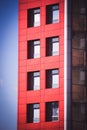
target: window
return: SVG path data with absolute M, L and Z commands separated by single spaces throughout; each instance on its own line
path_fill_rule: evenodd
M 46 24 L 57 23 L 59 22 L 59 5 L 57 4 L 53 4 L 55 5 L 50 5 L 46 6 Z
M 57 37 L 50 37 L 52 38 L 47 38 L 46 41 L 46 56 L 52 56 L 59 55 L 59 38 Z
M 80 41 L 80 49 L 84 49 L 85 47 L 85 38 L 81 38 Z
M 84 81 L 83 82 L 85 81 L 85 72 L 86 71 L 82 70 L 80 72 L 80 81 Z
M 86 13 L 86 8 L 84 7 L 82 8 L 80 8 L 80 14 L 82 14 L 82 15 Z
M 27 123 L 38 123 L 40 120 L 40 104 L 38 103 L 36 104 L 27 104 Z
M 85 76 L 86 76 L 85 71 L 83 68 L 75 68 L 77 69 L 73 69 L 72 74 L 72 83 L 75 84 L 84 85 L 85 83 L 85 79 L 86 81 Z
M 40 88 L 40 72 L 38 71 L 34 72 L 28 72 L 27 77 L 27 89 L 30 90 L 39 90 Z
M 59 111 L 58 102 L 56 101 L 52 102 L 47 102 L 46 105 L 46 115 L 45 118 L 46 116 L 46 121 L 58 121 L 59 119 Z
M 40 26 L 40 8 L 36 8 L 34 9 L 29 9 L 28 12 L 28 27 L 35 27 Z
M 32 41 L 28 41 L 27 53 L 27 57 L 28 59 L 35 58 L 39 58 L 40 56 L 40 40 L 34 40 Z
M 75 121 L 79 122 L 80 120 L 80 123 L 85 121 L 86 119 L 86 104 L 84 103 L 79 102 L 78 104 L 78 102 L 74 103 L 76 102 L 72 103 L 72 119 Z
M 47 70 L 46 73 L 46 88 L 58 88 L 59 86 L 59 73 L 58 69 L 54 69 L 50 70 Z

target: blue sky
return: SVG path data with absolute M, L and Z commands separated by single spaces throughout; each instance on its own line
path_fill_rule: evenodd
M 16 130 L 17 124 L 17 72 L 18 74 L 17 65 L 17 60 L 18 53 L 17 55 L 18 43 L 18 4 L 17 0 L 0 0 L 0 130 Z

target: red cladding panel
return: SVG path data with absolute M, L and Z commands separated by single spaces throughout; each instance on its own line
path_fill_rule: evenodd
M 18 35 L 19 39 L 18 50 L 18 69 L 19 67 L 18 72 L 18 130 L 64 130 L 64 0 L 19 0 L 19 28 Z M 45 119 L 45 115 L 46 111 L 45 108 L 46 102 L 51 102 L 53 101 L 58 101 L 59 105 L 59 120 L 54 122 L 46 122 Z M 40 103 L 40 122 L 38 123 L 27 123 L 26 118 L 27 120 L 26 112 L 27 114 L 27 107 L 25 106 L 30 103 Z M 46 88 L 46 70 L 51 69 L 57 69 L 55 68 L 59 69 L 59 87 L 57 88 L 51 89 L 53 88 L 47 89 Z M 47 5 L 51 5 L 53 4 L 59 4 L 59 22 L 54 24 L 46 24 L 46 7 Z M 53 36 L 58 36 L 59 38 L 59 55 L 55 56 L 46 56 L 46 38 L 51 37 L 55 37 Z M 40 90 L 32 91 L 34 90 L 27 90 L 27 72 L 33 72 L 35 71 L 40 71 Z M 36 7 L 40 7 L 40 22 L 41 20 L 40 26 L 36 27 L 27 27 L 27 10 L 29 9 L 38 8 Z M 27 59 L 27 42 L 30 40 L 34 40 L 36 39 L 40 39 L 40 58 L 37 58 Z

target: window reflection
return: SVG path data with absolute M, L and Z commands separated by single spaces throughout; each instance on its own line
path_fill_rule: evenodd
M 58 103 L 57 102 L 53 102 L 52 105 L 52 119 L 53 121 L 58 120 L 59 111 L 58 107 Z
M 59 111 L 58 102 L 56 101 L 52 102 L 47 102 L 46 105 L 46 121 L 58 121 L 59 119 Z
M 36 123 L 40 122 L 40 104 L 27 104 L 27 123 Z
M 48 5 L 46 8 L 46 24 L 57 23 L 59 22 L 59 5 L 57 4 L 53 5 Z
M 56 74 L 57 75 L 53 75 L 52 78 L 52 88 L 57 88 L 58 86 L 58 75 Z
M 54 22 L 51 23 L 57 23 L 59 20 L 59 11 L 58 10 L 54 10 L 53 13 L 53 17 L 52 21 Z
M 72 83 L 75 84 L 84 85 L 85 83 L 85 71 L 80 69 L 76 69 L 72 71 Z
M 40 72 L 38 71 L 36 72 L 28 72 L 27 79 L 27 89 L 30 90 L 39 90 L 40 88 Z
M 54 56 L 59 55 L 59 37 L 49 37 L 51 38 L 47 38 L 46 41 L 46 56 Z
M 34 17 L 34 26 L 37 27 L 35 26 L 40 26 L 40 14 L 35 14 Z
M 40 40 L 34 40 L 32 41 L 28 41 L 27 53 L 27 57 L 28 59 L 35 58 L 40 58 Z
M 40 113 L 39 104 L 35 104 L 38 106 L 36 108 L 34 104 L 34 111 L 33 120 L 34 124 L 35 122 L 39 122 L 40 120 Z
M 40 88 L 40 78 L 38 77 L 34 77 L 34 90 L 39 90 Z
M 34 58 L 39 58 L 40 56 L 40 45 L 38 44 L 34 46 Z
M 52 46 L 53 46 L 52 49 L 53 47 L 52 51 L 52 54 L 55 55 L 59 55 L 59 45 L 58 41 L 56 42 L 54 42 Z
M 54 69 L 50 70 L 47 70 L 46 73 L 46 88 L 58 88 L 59 86 L 59 73 L 58 69 Z
M 35 27 L 40 26 L 40 8 L 37 8 L 33 9 L 29 9 L 28 12 L 28 19 L 27 24 L 28 22 L 28 27 Z

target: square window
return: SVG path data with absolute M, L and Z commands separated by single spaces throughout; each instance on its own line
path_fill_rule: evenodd
M 27 90 L 39 90 L 40 88 L 40 72 L 38 71 L 34 72 L 28 72 L 27 77 Z
M 40 104 L 38 103 L 36 104 L 27 104 L 27 123 L 36 123 L 40 122 Z
M 58 69 L 52 69 L 50 70 L 46 70 L 46 88 L 58 88 L 59 86 L 59 73 Z
M 49 37 L 51 38 L 46 38 L 46 56 L 52 56 L 59 55 L 59 37 Z
M 80 8 L 80 14 L 85 14 L 86 12 L 86 8 L 84 7 L 82 8 Z
M 52 102 L 46 102 L 46 117 L 45 115 L 46 121 L 58 121 L 59 119 L 59 103 L 56 101 Z
M 32 9 L 28 9 L 28 14 L 27 18 L 28 16 L 28 22 L 27 20 L 28 24 L 28 27 L 35 27 L 40 26 L 40 8 L 36 8 Z
M 28 41 L 27 50 L 27 57 L 28 59 L 35 58 L 40 58 L 40 40 L 39 39 L 37 40 Z
M 46 24 L 57 23 L 59 22 L 59 5 L 57 4 L 53 4 L 55 5 L 47 5 L 46 8 Z

